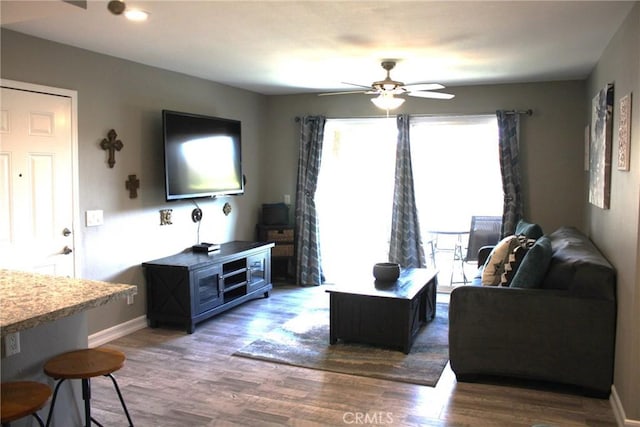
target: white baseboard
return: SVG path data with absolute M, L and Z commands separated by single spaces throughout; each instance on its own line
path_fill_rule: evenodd
M 626 418 L 625 411 L 616 389 L 615 386 L 612 386 L 612 392 L 609 399 L 616 419 L 617 425 L 620 427 L 640 427 L 640 420 L 634 420 Z
M 146 316 L 143 315 L 128 321 L 93 334 L 88 337 L 88 347 L 93 348 L 97 347 L 116 339 L 127 335 L 141 329 L 147 327 L 147 323 Z

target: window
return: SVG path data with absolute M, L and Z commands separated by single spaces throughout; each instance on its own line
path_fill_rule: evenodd
M 377 119 L 329 119 L 325 126 L 322 158 L 315 201 L 318 215 L 323 272 L 328 282 L 352 273 L 361 274 L 372 269 L 374 263 L 388 260 L 389 240 L 391 225 L 397 137 L 396 118 Z M 428 241 L 428 230 L 469 230 L 472 215 L 502 215 L 503 197 L 498 152 L 498 134 L 496 117 L 492 115 L 478 116 L 432 117 L 412 117 L 411 136 L 412 164 L 420 224 L 424 241 Z
M 421 228 L 423 233 L 429 230 L 469 230 L 472 215 L 502 215 L 503 202 L 502 181 L 499 162 L 498 133 L 497 121 L 494 115 L 476 116 L 426 117 L 411 118 L 411 143 L 414 184 Z
M 473 277 L 476 266 L 464 264 L 460 259 L 465 257 L 472 215 L 501 216 L 503 205 L 502 179 L 500 171 L 497 121 L 494 115 L 481 116 L 425 117 L 412 119 L 411 138 L 412 162 L 419 220 L 427 260 L 433 260 L 440 271 L 442 290 L 448 285 L 464 282 L 463 272 L 467 277 Z M 455 251 L 456 245 L 460 247 L 459 251 Z
M 315 201 L 318 215 L 323 272 L 328 282 L 352 272 L 370 271 L 374 263 L 387 261 L 390 235 L 397 133 L 395 119 L 328 119 L 325 126 L 322 158 Z

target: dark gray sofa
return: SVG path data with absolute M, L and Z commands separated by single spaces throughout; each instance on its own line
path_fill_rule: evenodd
M 487 286 L 464 286 L 454 289 L 451 294 L 449 310 L 449 348 L 451 367 L 459 381 L 480 381 L 502 377 L 539 382 L 551 382 L 576 387 L 585 394 L 604 398 L 609 396 L 613 377 L 614 346 L 616 322 L 616 287 L 615 270 L 588 238 L 575 228 L 563 227 L 547 236 L 551 241 L 551 261 L 541 283 L 535 288 L 491 287 Z

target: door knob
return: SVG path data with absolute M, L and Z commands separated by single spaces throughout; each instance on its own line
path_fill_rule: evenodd
M 65 227 L 62 232 L 63 236 L 67 237 L 73 233 L 69 230 L 69 229 Z
M 65 246 L 62 251 L 63 254 L 66 255 L 67 255 L 73 252 L 73 250 L 67 246 Z

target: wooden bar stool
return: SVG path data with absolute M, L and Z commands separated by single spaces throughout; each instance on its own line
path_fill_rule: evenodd
M 30 381 L 17 381 L 15 382 L 8 382 L 0 384 L 0 413 L 1 423 L 3 427 L 9 426 L 11 422 L 27 416 L 32 415 L 38 422 L 41 427 L 45 427 L 43 421 L 37 413 L 46 403 L 51 395 L 51 388 L 47 385 L 38 382 Z
M 91 390 L 90 379 L 99 376 L 108 376 L 112 381 L 121 403 L 130 426 L 134 426 L 117 383 L 112 373 L 120 369 L 124 364 L 125 354 L 117 350 L 102 348 L 84 349 L 67 352 L 54 357 L 46 362 L 44 366 L 44 372 L 49 376 L 59 381 L 56 386 L 46 425 L 50 425 L 57 395 L 60 385 L 67 379 L 82 379 L 82 396 L 84 401 L 85 415 L 85 427 L 89 427 L 92 422 L 101 427 L 103 426 L 92 417 L 90 408 Z

